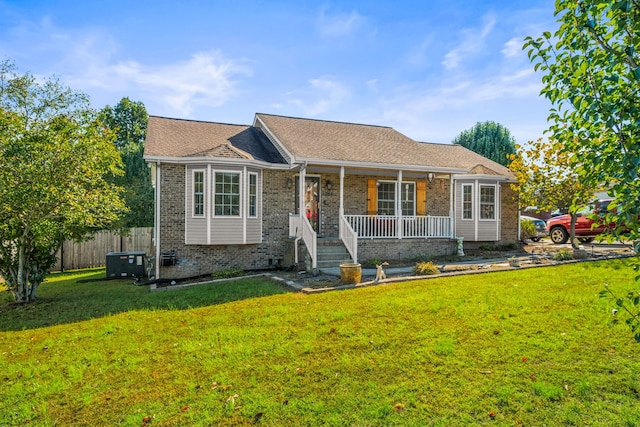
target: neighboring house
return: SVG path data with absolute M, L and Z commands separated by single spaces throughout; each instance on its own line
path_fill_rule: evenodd
M 157 260 L 164 253 L 175 251 L 177 263 L 157 263 L 156 277 L 181 277 L 210 273 L 222 268 L 237 267 L 248 270 L 290 266 L 298 262 L 311 271 L 348 261 L 409 259 L 418 255 L 444 255 L 456 253 L 456 237 L 463 237 L 465 247 L 483 242 L 504 243 L 518 241 L 517 196 L 509 185 L 515 179 L 508 169 L 459 145 L 420 143 L 388 127 L 256 114 L 252 126 L 174 119 L 150 116 L 144 157 L 151 166 L 156 195 L 155 241 Z

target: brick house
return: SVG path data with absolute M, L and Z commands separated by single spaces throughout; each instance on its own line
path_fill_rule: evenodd
M 507 168 L 458 145 L 422 143 L 413 140 L 389 127 L 296 118 L 257 113 L 252 125 L 236 125 L 156 117 L 149 118 L 144 158 L 150 164 L 156 193 L 155 226 L 156 259 L 169 252 L 175 252 L 177 263 L 157 262 L 156 277 L 181 277 L 210 273 L 222 268 L 237 267 L 247 270 L 286 267 L 298 263 L 313 271 L 349 260 L 359 263 L 373 258 L 392 261 L 427 254 L 440 255 L 456 253 L 457 237 L 462 237 L 466 248 L 486 242 L 502 243 L 518 241 L 517 195 L 509 187 L 514 178 Z

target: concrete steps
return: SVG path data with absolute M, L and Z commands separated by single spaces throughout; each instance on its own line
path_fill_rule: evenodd
M 352 262 L 352 259 L 347 249 L 339 238 L 318 238 L 317 243 L 317 268 L 321 269 L 338 267 L 345 262 Z

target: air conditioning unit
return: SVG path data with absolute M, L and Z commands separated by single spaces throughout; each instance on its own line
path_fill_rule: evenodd
M 146 254 L 142 250 L 137 252 L 111 252 L 106 254 L 106 274 L 107 278 L 144 277 L 146 276 Z

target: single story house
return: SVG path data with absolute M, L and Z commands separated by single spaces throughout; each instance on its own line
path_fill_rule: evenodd
M 418 255 L 456 254 L 457 238 L 463 238 L 466 248 L 483 243 L 505 243 L 518 241 L 518 213 L 517 196 L 510 186 L 515 177 L 507 168 L 458 145 L 418 142 L 389 127 L 289 117 L 257 113 L 251 125 L 237 125 L 150 116 L 144 155 L 151 168 L 155 194 L 155 228 L 156 260 L 156 277 L 186 277 L 232 267 L 253 270 L 301 265 L 312 271 L 350 261 L 410 259 Z

